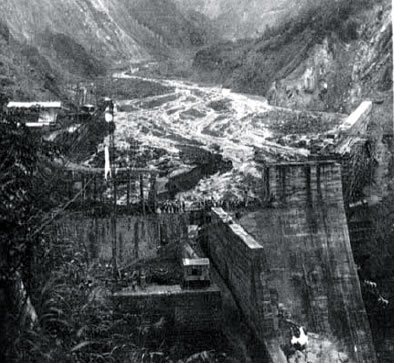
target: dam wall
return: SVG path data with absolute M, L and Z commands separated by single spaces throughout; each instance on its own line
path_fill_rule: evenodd
M 228 283 L 250 325 L 267 346 L 271 347 L 284 336 L 280 311 L 285 310 L 288 319 L 331 341 L 335 341 L 339 350 L 345 351 L 352 362 L 377 362 L 370 329 L 361 294 L 360 285 L 351 249 L 342 193 L 341 167 L 338 163 L 327 161 L 309 162 L 279 163 L 266 165 L 263 190 L 270 195 L 270 204 L 259 211 L 243 215 L 235 224 L 222 210 L 214 209 L 208 233 L 208 254 L 215 266 Z
M 220 208 L 216 208 L 212 210 L 212 217 L 211 222 L 208 228 L 208 235 L 207 252 L 211 260 L 232 292 L 238 305 L 246 318 L 248 323 L 259 336 L 274 336 L 274 326 L 271 301 L 264 271 L 267 266 L 264 253 L 264 248 L 239 225 L 234 223 L 229 215 Z
M 170 243 L 177 243 L 187 239 L 187 229 L 189 218 L 188 214 L 162 214 L 160 215 L 136 216 L 118 216 L 116 224 L 117 260 L 120 266 L 126 265 L 139 258 L 152 258 L 158 256 L 160 249 Z M 89 259 L 93 260 L 97 259 L 106 261 L 110 261 L 112 257 L 112 243 L 114 236 L 114 228 L 109 217 L 93 217 L 80 214 L 66 216 L 56 221 L 53 227 L 52 231 L 56 236 L 65 240 L 68 238 L 80 242 L 85 248 L 88 253 Z

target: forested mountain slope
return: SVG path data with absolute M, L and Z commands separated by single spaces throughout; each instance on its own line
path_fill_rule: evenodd
M 82 80 L 92 80 L 109 73 L 114 69 L 136 62 L 155 60 L 180 59 L 193 53 L 199 47 L 209 44 L 216 39 L 216 33 L 209 19 L 198 13 L 185 13 L 178 9 L 172 0 L 58 0 L 2 0 L 0 4 L 0 58 L 1 94 L 19 100 L 31 97 L 38 99 L 60 98 L 62 85 L 72 84 Z
M 332 2 L 321 1 L 304 9 L 297 18 L 268 31 L 258 39 L 224 43 L 208 47 L 198 52 L 194 62 L 195 70 L 203 79 L 210 80 L 214 79 L 224 85 L 238 91 L 263 95 L 269 98 L 270 102 L 279 106 L 326 111 L 350 111 L 363 98 L 372 94 L 376 97 L 377 92 L 390 92 L 392 83 L 392 38 L 391 3 L 386 0 L 372 3 L 364 0 Z
M 307 2 L 304 0 L 242 0 L 175 0 L 181 9 L 197 11 L 214 20 L 223 36 L 228 39 L 249 38 L 256 38 L 269 27 L 276 25 L 284 19 L 288 19 L 296 15 L 300 7 Z

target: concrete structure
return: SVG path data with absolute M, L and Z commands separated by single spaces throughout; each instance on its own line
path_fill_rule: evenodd
M 219 289 L 214 285 L 201 289 L 193 289 L 191 290 L 183 289 L 178 285 L 171 286 L 149 286 L 145 289 L 136 292 L 125 290 L 114 293 L 113 298 L 116 312 L 124 314 L 124 313 L 139 314 L 144 313 L 144 316 L 149 317 L 152 323 L 164 319 L 168 333 L 193 333 L 198 331 L 210 333 L 221 330 L 222 315 L 221 294 Z
M 205 258 L 192 258 L 194 259 L 187 258 L 182 259 L 183 275 L 183 286 L 189 288 L 199 288 L 210 285 L 209 265 L 210 265 L 209 259 Z
M 268 207 L 242 217 L 238 226 L 220 209 L 213 209 L 212 222 L 208 228 L 208 255 L 222 276 L 226 280 L 249 324 L 266 346 L 274 362 L 281 362 L 281 350 L 278 338 L 281 334 L 277 306 L 284 306 L 294 320 L 311 331 L 339 342 L 353 362 L 377 362 L 368 321 L 361 294 L 359 282 L 350 244 L 343 201 L 340 165 L 334 162 L 320 162 L 267 164 L 264 176 L 264 193 L 269 196 L 271 203 Z
M 187 229 L 188 219 L 187 215 L 167 214 L 162 215 L 138 216 L 118 216 L 116 225 L 117 247 L 117 259 L 119 267 L 127 265 L 139 258 L 151 258 L 159 255 L 161 247 L 161 241 L 168 241 L 174 243 L 179 243 L 187 240 Z M 110 216 L 101 218 L 95 217 L 89 217 L 81 214 L 77 215 L 66 216 L 58 220 L 54 225 L 52 229 L 53 233 L 60 238 L 77 240 L 86 247 L 91 259 L 98 259 L 106 261 L 111 261 L 112 255 L 113 227 Z
M 368 135 L 368 129 L 370 125 L 372 113 L 372 102 L 368 101 L 364 101 L 359 106 L 344 122 L 338 129 L 339 139 L 333 153 L 340 160 L 342 167 L 342 178 L 344 199 L 346 203 L 354 202 L 363 195 L 363 188 L 371 183 L 371 176 L 374 165 L 376 161 L 375 157 L 376 152 L 374 142 Z
M 148 325 L 154 326 L 163 325 L 166 333 L 179 334 L 202 332 L 206 334 L 214 334 L 220 331 L 222 318 L 221 293 L 217 286 L 211 283 L 209 268 L 210 264 L 209 259 L 200 257 L 186 241 L 179 241 L 173 245 L 181 252 L 182 258 L 178 262 L 182 267 L 183 274 L 182 279 L 182 285 L 148 285 L 141 283 L 139 287 L 133 284 L 130 288 L 126 288 L 113 294 L 113 298 L 116 312 L 120 314 L 128 313 L 142 315 L 149 320 Z M 155 262 L 162 262 L 164 268 L 168 268 L 168 261 L 159 259 Z M 172 256 L 176 258 L 176 253 Z
M 264 268 L 266 268 L 264 248 L 239 225 L 234 223 L 229 215 L 220 208 L 215 208 L 212 212 L 212 219 L 211 223 L 208 227 L 208 247 L 207 252 L 210 259 L 225 281 L 234 295 L 241 310 L 245 316 L 248 323 L 260 338 L 268 336 L 273 336 L 275 332 L 271 304 L 271 300 L 267 283 L 264 277 Z
M 154 212 L 156 208 L 157 198 L 157 192 L 156 183 L 157 171 L 144 168 L 121 168 L 115 167 L 109 180 L 116 185 L 118 191 L 116 203 L 119 206 L 123 206 L 128 207 L 134 205 L 143 203 L 146 211 Z M 112 206 L 113 202 L 114 194 L 108 195 L 104 195 L 107 188 L 107 182 L 104 177 L 105 175 L 105 168 L 91 167 L 84 166 L 73 163 L 69 163 L 64 167 L 62 183 L 63 190 L 68 191 L 71 200 L 77 191 L 84 190 L 77 202 L 83 208 L 90 203 L 99 203 L 103 206 Z

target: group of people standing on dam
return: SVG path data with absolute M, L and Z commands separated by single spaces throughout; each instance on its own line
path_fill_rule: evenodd
M 173 201 L 169 200 L 167 200 L 159 203 L 156 209 L 156 213 L 159 214 L 163 214 L 161 213 L 168 214 L 173 214 L 182 213 L 186 212 L 186 204 L 184 201 L 178 200 Z
M 207 198 L 190 202 L 186 202 L 183 200 L 178 199 L 176 200 L 168 200 L 157 203 L 156 214 L 171 214 L 184 213 L 189 211 L 198 210 L 207 210 L 211 208 L 215 208 L 219 207 L 228 210 L 234 210 L 246 207 L 247 203 L 242 200 L 233 199 L 229 200 L 217 200 L 213 198 Z
M 156 214 L 171 214 L 184 213 L 189 211 L 198 210 L 208 210 L 212 208 L 223 208 L 224 210 L 231 211 L 241 209 L 258 204 L 260 202 L 257 200 L 250 200 L 233 198 L 229 199 L 216 199 L 211 197 L 209 198 L 197 199 L 190 201 L 186 201 L 182 199 L 168 200 L 157 202 Z

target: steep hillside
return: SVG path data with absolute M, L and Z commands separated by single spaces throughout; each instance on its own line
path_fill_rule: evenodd
M 170 1 L 160 2 L 156 0 L 139 1 L 115 0 L 65 0 L 61 1 L 41 0 L 33 2 L 26 0 L 5 0 L 0 3 L 0 18 L 7 23 L 13 36 L 20 41 L 25 40 L 41 46 L 47 46 L 48 42 L 41 42 L 43 34 L 62 34 L 86 49 L 88 53 L 113 65 L 125 60 L 139 61 L 159 56 L 175 56 L 177 48 L 206 44 L 207 37 L 208 21 L 202 15 L 198 18 L 182 14 Z M 199 41 L 192 41 L 195 37 Z M 49 46 L 53 43 L 49 39 Z
M 1 92 L 9 98 L 20 99 L 31 98 L 36 99 L 61 98 L 65 88 L 82 80 L 93 80 L 106 74 L 108 70 L 115 69 L 131 62 L 139 62 L 149 60 L 168 60 L 191 59 L 190 55 L 199 47 L 206 45 L 216 39 L 216 33 L 207 18 L 198 13 L 183 14 L 171 0 L 162 1 L 154 0 L 66 0 L 62 1 L 42 0 L 31 1 L 25 0 L 5 0 L 0 2 L 0 32 L 2 39 L 0 54 L 4 70 L 1 82 Z
M 67 102 L 67 98 L 63 94 L 60 87 L 64 76 L 58 70 L 53 68 L 46 58 L 41 55 L 37 48 L 31 45 L 20 43 L 13 38 L 5 24 L 0 22 L 0 109 L 9 99 L 26 100 L 47 100 L 60 99 Z
M 42 54 L 46 56 L 56 68 L 61 68 L 63 72 L 67 70 L 73 74 L 78 75 L 84 78 L 95 78 L 95 77 L 106 74 L 106 68 L 103 61 L 99 60 L 87 51 L 83 46 L 78 43 L 71 37 L 61 33 L 53 33 L 47 30 L 38 40 L 38 46 Z
M 296 19 L 266 32 L 263 36 L 255 40 L 245 40 L 212 46 L 198 52 L 194 62 L 195 69 L 203 79 L 213 79 L 238 91 L 263 95 L 268 97 L 270 102 L 280 106 L 328 111 L 349 111 L 362 99 L 375 91 L 384 92 L 391 89 L 392 73 L 392 40 L 391 7 L 388 0 L 379 1 L 374 4 L 363 0 L 355 0 L 351 2 L 324 2 L 305 8 Z
M 215 30 L 211 22 L 201 14 L 194 12 L 184 13 L 178 9 L 172 0 L 134 0 L 130 1 L 124 1 L 125 8 L 136 20 L 140 24 L 148 29 L 159 37 L 160 42 L 171 47 L 180 48 L 191 48 L 201 46 L 210 42 L 217 37 L 215 35 Z
M 197 11 L 214 20 L 223 36 L 228 39 L 249 38 L 254 38 L 259 36 L 268 27 L 278 24 L 282 19 L 292 17 L 306 0 L 294 1 L 290 0 L 197 0 L 175 0 L 181 9 Z
M 8 25 L 12 34 L 19 40 L 28 40 L 34 43 L 40 38 L 40 34 L 48 31 L 65 34 L 71 37 L 94 54 L 100 55 L 103 53 L 133 56 L 138 58 L 147 57 L 147 52 L 132 39 L 115 21 L 104 2 L 96 0 L 71 0 L 59 1 L 41 0 L 33 2 L 26 0 L 6 0 L 1 2 L 0 11 Z

